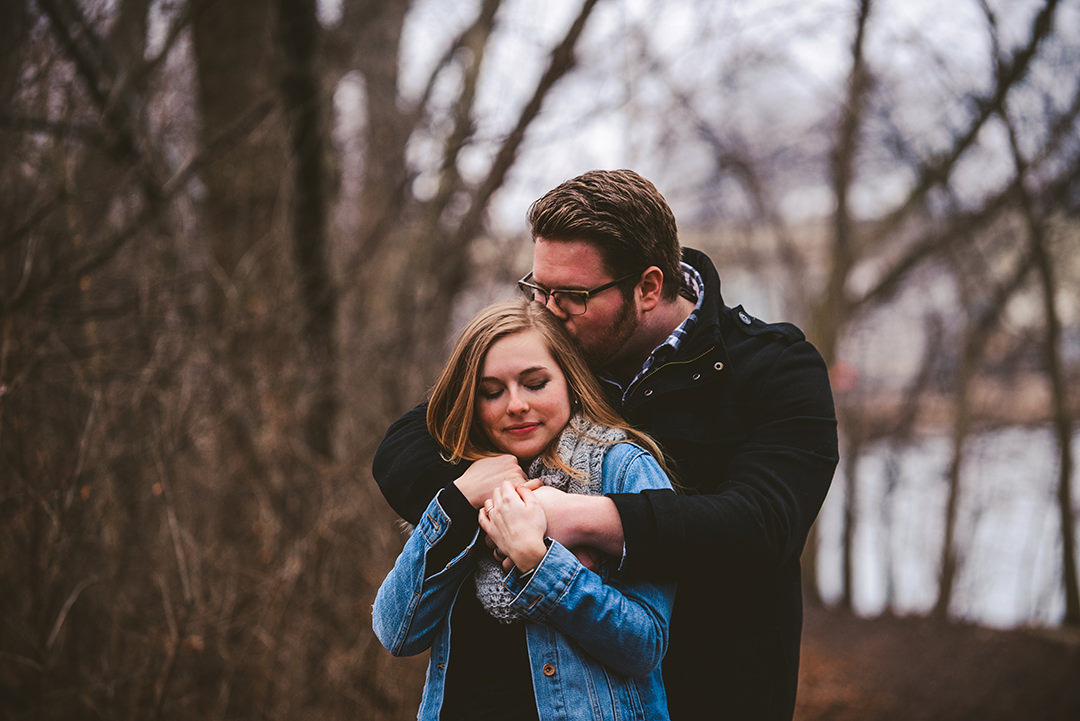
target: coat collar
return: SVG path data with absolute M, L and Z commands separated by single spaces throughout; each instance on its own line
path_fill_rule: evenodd
M 729 310 L 724 303 L 721 292 L 721 280 L 711 259 L 702 252 L 691 248 L 683 248 L 683 261 L 695 268 L 704 280 L 705 295 L 699 314 L 698 326 L 680 349 L 680 356 L 695 356 L 703 351 L 708 345 L 714 345 L 724 353 L 721 329 L 722 323 L 721 319 Z

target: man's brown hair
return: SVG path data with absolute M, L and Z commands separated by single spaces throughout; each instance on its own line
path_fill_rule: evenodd
M 562 183 L 533 203 L 526 214 L 534 240 L 539 237 L 552 241 L 586 241 L 594 244 L 600 252 L 609 272 L 615 277 L 641 272 L 648 267 L 657 266 L 664 275 L 662 298 L 673 301 L 682 286 L 681 255 L 675 218 L 665 199 L 651 182 L 632 170 L 593 170 Z

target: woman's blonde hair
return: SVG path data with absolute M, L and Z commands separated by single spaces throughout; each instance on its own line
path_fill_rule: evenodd
M 537 331 L 565 377 L 571 406 L 571 415 L 579 414 L 596 423 L 625 431 L 630 438 L 651 453 L 664 466 L 663 454 L 651 438 L 628 425 L 608 403 L 597 381 L 583 359 L 575 342 L 552 313 L 538 303 L 516 300 L 494 304 L 479 312 L 464 329 L 431 393 L 427 413 L 427 424 L 432 437 L 441 445 L 450 461 L 473 460 L 498 453 L 475 420 L 477 391 L 486 355 L 495 342 L 505 337 L 530 330 Z M 541 455 L 548 467 L 558 467 L 573 473 L 558 459 L 553 442 Z

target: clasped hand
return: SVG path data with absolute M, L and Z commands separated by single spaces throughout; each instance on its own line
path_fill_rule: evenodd
M 547 527 L 547 520 L 543 509 L 527 485 L 515 486 L 508 482 L 504 482 L 492 492 L 491 496 L 479 513 L 479 524 L 491 543 L 503 557 L 504 568 L 510 562 L 524 573 L 533 570 L 543 558 L 547 549 L 544 538 Z
M 487 535 L 487 542 L 507 572 L 515 565 L 524 572 L 532 570 L 546 552 L 545 535 L 558 541 L 572 550 L 581 563 L 591 570 L 597 570 L 601 557 L 600 552 L 580 545 L 574 539 L 570 527 L 563 523 L 563 516 L 569 517 L 566 507 L 573 497 L 561 491 L 545 486 L 537 479 L 528 479 L 514 456 L 506 454 L 478 459 L 454 483 L 470 503 L 479 510 L 480 525 Z M 490 506 L 501 519 L 497 528 L 484 510 Z M 496 501 L 496 492 L 501 490 L 500 501 Z M 520 564 L 515 561 L 515 553 L 519 556 Z M 540 556 L 532 563 L 537 552 Z

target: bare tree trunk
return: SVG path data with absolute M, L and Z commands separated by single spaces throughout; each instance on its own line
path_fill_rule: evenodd
M 200 134 L 204 144 L 209 144 L 216 134 L 236 123 L 245 113 L 273 96 L 271 47 L 270 43 L 273 20 L 272 6 L 262 3 L 228 3 L 215 0 L 201 5 L 194 17 L 193 32 L 201 116 Z M 207 190 L 204 202 L 209 250 L 219 276 L 214 312 L 222 312 L 230 294 L 249 290 L 237 286 L 244 280 L 236 275 L 242 261 L 257 243 L 265 243 L 271 232 L 280 189 L 282 146 L 280 138 L 268 122 L 261 131 L 246 138 L 204 170 L 203 177 Z
M 1014 163 L 1021 182 L 1021 206 L 1027 228 L 1030 248 L 1038 276 L 1045 326 L 1042 338 L 1042 351 L 1051 389 L 1053 427 L 1058 447 L 1059 461 L 1057 492 L 1062 542 L 1062 580 L 1066 603 L 1063 624 L 1067 626 L 1080 626 L 1080 584 L 1078 584 L 1075 524 L 1072 506 L 1072 421 L 1069 403 L 1069 390 L 1061 349 L 1061 318 L 1057 306 L 1056 296 L 1058 288 L 1048 245 L 1046 226 L 1035 206 L 1035 202 L 1023 182 L 1027 172 L 1027 163 L 1021 151 L 1015 127 L 1003 109 L 1001 114 L 1008 128 Z
M 881 512 L 884 538 L 888 539 L 892 537 L 895 494 L 902 480 L 902 454 L 911 444 L 919 417 L 921 404 L 936 375 L 940 373 L 940 350 L 944 333 L 943 323 L 939 314 L 933 314 L 926 318 L 924 336 L 924 350 L 917 375 L 908 387 L 904 389 L 902 405 L 888 432 L 886 456 L 885 484 Z M 886 604 L 889 609 L 895 610 L 897 581 L 897 575 L 890 551 L 886 564 Z
M 1080 584 L 1078 580 L 1075 525 L 1072 501 L 1072 473 L 1074 466 L 1071 449 L 1072 435 L 1072 421 L 1069 406 L 1069 388 L 1065 375 L 1061 352 L 1061 323 L 1055 297 L 1057 289 L 1052 263 L 1046 245 L 1044 226 L 1037 221 L 1034 213 L 1029 213 L 1029 236 L 1036 259 L 1046 326 L 1043 342 L 1043 355 L 1048 369 L 1053 407 L 1053 423 L 1059 454 L 1058 489 L 1057 493 L 1062 540 L 1063 587 L 1066 599 L 1064 625 L 1076 627 L 1080 626 Z
M 857 526 L 859 484 L 858 479 L 858 466 L 862 451 L 862 437 L 859 432 L 847 433 L 847 443 L 844 466 L 844 505 L 842 538 L 841 542 L 842 564 L 842 588 L 840 606 L 850 611 L 853 607 L 854 567 L 854 537 Z
M 11 102 L 20 85 L 20 70 L 25 59 L 22 51 L 30 26 L 26 3 L 22 2 L 10 2 L 0 4 L 0 47 L 6 49 L 0 55 L 0 108 L 12 108 Z M 11 155 L 4 151 L 15 137 L 12 133 L 0 132 L 0 156 L 10 163 Z
M 846 297 L 845 286 L 857 258 L 854 234 L 854 225 L 849 206 L 849 193 L 854 177 L 859 145 L 859 138 L 869 86 L 869 77 L 863 49 L 872 4 L 871 0 L 859 0 L 851 56 L 851 65 L 844 104 L 840 112 L 835 145 L 832 152 L 832 186 L 836 201 L 828 278 L 821 300 L 814 309 L 808 334 L 828 365 L 835 361 L 839 336 L 849 317 L 850 305 Z M 802 555 L 804 592 L 809 601 L 821 602 L 817 589 L 817 531 L 812 527 Z M 842 410 L 838 408 L 839 431 L 845 435 L 847 422 Z M 845 539 L 851 538 L 845 530 Z
M 300 0 L 278 0 L 280 46 L 283 54 L 281 88 L 293 159 L 293 200 L 290 205 L 293 257 L 299 278 L 301 310 L 301 336 L 306 346 L 305 364 L 310 368 L 313 400 L 307 406 L 302 423 L 307 444 L 321 459 L 332 459 L 338 409 L 336 381 L 337 355 L 335 337 L 338 299 L 330 274 L 327 229 L 328 201 L 326 197 L 328 171 L 325 165 L 325 126 L 321 113 L 323 106 L 315 64 L 317 38 L 319 33 L 314 4 Z
M 964 460 L 964 453 L 970 430 L 971 418 L 969 399 L 971 381 L 975 371 L 975 360 L 970 353 L 965 353 L 957 372 L 956 387 L 953 404 L 954 419 L 951 432 L 952 454 L 946 475 L 947 497 L 944 519 L 944 536 L 938 582 L 938 595 L 932 614 L 941 618 L 946 618 L 952 598 L 958 563 L 958 553 L 955 536 L 960 494 L 960 478 Z
M 232 716 L 240 709 L 252 716 L 267 716 L 291 679 L 280 678 L 277 658 L 288 642 L 277 626 L 280 605 L 294 587 L 287 578 L 274 578 L 303 522 L 293 504 L 307 502 L 306 476 L 291 472 L 286 488 L 282 461 L 289 443 L 272 443 L 270 438 L 289 438 L 297 400 L 285 371 L 295 347 L 285 329 L 296 312 L 282 258 L 288 258 L 287 246 L 278 230 L 286 186 L 282 178 L 294 164 L 278 115 L 273 115 L 218 154 L 200 173 L 205 190 L 201 203 L 207 289 L 200 340 L 207 350 L 206 389 L 201 410 L 216 430 L 205 449 L 206 465 L 220 481 L 201 490 L 212 498 L 216 513 L 204 527 L 222 564 L 238 566 L 260 558 L 259 571 L 237 580 L 224 598 L 211 598 L 219 618 L 219 633 L 209 639 L 221 715 Z M 199 107 L 199 143 L 205 146 L 265 103 L 277 104 L 273 51 L 274 5 L 266 3 L 234 3 L 212 0 L 198 5 L 193 17 L 193 45 Z M 216 596 L 220 577 L 214 574 L 211 584 Z
M 408 140 L 415 129 L 416 119 L 401 107 L 398 84 L 400 39 L 409 3 L 369 1 L 345 4 L 342 27 L 351 30 L 355 65 L 364 80 L 366 121 L 363 132 L 365 146 L 362 193 L 359 204 L 360 224 L 357 243 L 358 263 L 370 263 L 394 236 L 394 231 L 403 220 L 403 211 L 408 211 L 410 198 L 405 153 Z
M 849 195 L 854 178 L 861 129 L 869 85 L 869 78 L 863 48 L 872 1 L 859 0 L 855 36 L 852 46 L 852 62 L 844 105 L 841 109 L 836 141 L 831 157 L 832 185 L 836 203 L 833 219 L 833 234 L 830 252 L 830 268 L 823 299 L 814 316 L 811 335 L 828 364 L 834 360 L 840 331 L 848 317 L 849 305 L 845 291 L 847 280 L 858 256 L 854 234 L 854 225 L 849 204 Z
M 25 61 L 24 48 L 29 38 L 30 18 L 24 2 L 0 3 L 0 47 L 6 48 L 0 55 L 0 108 L 10 108 L 20 84 L 21 70 Z M 7 306 L 25 271 L 25 263 L 11 262 L 16 256 L 7 252 L 20 241 L 25 232 L 14 220 L 17 216 L 14 211 L 20 202 L 15 193 L 7 192 L 0 199 L 0 213 L 6 220 L 0 223 L 0 322 L 4 326 L 0 331 L 7 337 L 11 331 Z M 3 187 L 18 188 L 20 184 L 17 166 L 21 161 L 14 150 L 23 138 L 0 128 L 0 182 Z M 6 377 L 6 353 L 11 344 L 1 343 L 0 351 L 0 377 Z M 4 430 L 0 424 L 0 434 Z
M 947 498 L 945 514 L 945 535 L 939 572 L 938 596 L 932 614 L 941 618 L 946 618 L 953 595 L 959 560 L 959 552 L 956 539 L 956 526 L 961 488 L 960 481 L 967 441 L 971 431 L 972 415 L 970 404 L 971 387 L 981 358 L 996 326 L 1009 301 L 1021 288 L 1033 265 L 1033 254 L 1026 254 L 1017 264 L 1011 276 L 991 294 L 989 301 L 976 304 L 979 309 L 965 335 L 955 381 L 954 412 L 952 431 L 952 455 L 947 473 Z M 983 282 L 981 278 L 971 280 L 976 283 Z

